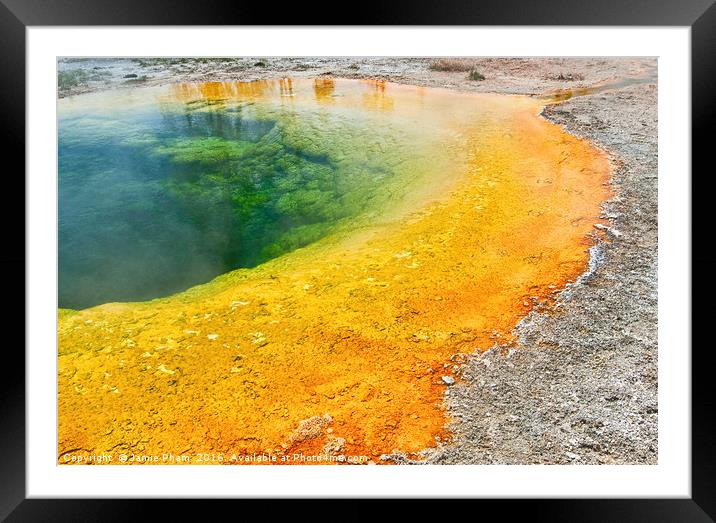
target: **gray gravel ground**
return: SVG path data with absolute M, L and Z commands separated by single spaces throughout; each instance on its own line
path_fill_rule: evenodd
M 59 90 L 59 97 L 103 89 L 184 81 L 249 80 L 269 78 L 330 76 L 354 78 L 377 78 L 396 82 L 473 91 L 542 95 L 551 92 L 606 84 L 625 87 L 603 90 L 546 107 L 542 116 L 602 147 L 612 157 L 614 198 L 604 204 L 604 216 L 612 223 L 608 231 L 594 231 L 598 244 L 593 248 L 591 266 L 580 280 L 555 296 L 556 301 L 548 308 L 533 312 L 516 327 L 519 342 L 514 347 L 496 346 L 484 353 L 466 356 L 459 381 L 448 388 L 445 401 L 452 420 L 453 441 L 425 451 L 420 464 L 656 464 L 657 456 L 657 90 L 655 81 L 633 85 L 618 83 L 624 79 L 653 75 L 657 67 L 654 59 L 624 58 L 474 58 L 474 68 L 485 74 L 485 81 L 468 81 L 465 72 L 440 72 L 429 70 L 430 58 L 241 58 L 218 60 L 64 60 L 57 67 L 79 83 Z M 388 462 L 415 463 L 396 452 L 384 458 Z
M 484 75 L 484 81 L 470 81 L 466 71 L 440 71 L 429 68 L 436 59 L 415 57 L 239 57 L 235 58 L 66 58 L 58 60 L 59 85 L 58 94 L 60 98 L 77 94 L 113 88 L 132 88 L 180 82 L 215 81 L 250 81 L 267 79 L 332 77 L 382 80 L 407 84 L 456 89 L 464 91 L 522 94 L 540 94 L 559 89 L 585 87 L 648 74 L 656 69 L 656 60 L 629 57 L 617 58 L 469 58 L 461 59 L 468 67 Z

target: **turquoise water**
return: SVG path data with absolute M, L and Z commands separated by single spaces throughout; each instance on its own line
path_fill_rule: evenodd
M 368 219 L 408 190 L 423 169 L 416 160 L 431 147 L 408 119 L 393 116 L 390 104 L 375 105 L 356 107 L 340 101 L 340 89 L 332 88 L 328 97 L 309 84 L 287 97 L 280 84 L 267 82 L 259 94 L 182 93 L 166 88 L 140 89 L 60 100 L 59 115 L 59 307 L 82 308 L 106 302 L 145 300 L 172 294 L 236 268 L 251 267 L 318 240 L 338 227 Z

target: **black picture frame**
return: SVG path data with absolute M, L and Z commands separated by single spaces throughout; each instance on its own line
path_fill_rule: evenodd
M 592 0 L 588 2 L 508 0 L 428 2 L 424 0 L 402 1 L 359 7 L 340 16 L 335 4 L 311 3 L 309 12 L 303 4 L 278 6 L 270 4 L 212 1 L 210 8 L 167 0 L 0 0 L 0 72 L 3 78 L 0 100 L 2 137 L 5 161 L 5 202 L 0 206 L 5 244 L 0 262 L 6 276 L 4 285 L 13 305 L 6 310 L 4 333 L 17 332 L 17 343 L 4 343 L 4 365 L 0 411 L 0 519 L 11 521 L 119 521 L 143 519 L 148 510 L 160 510 L 164 519 L 203 513 L 240 503 L 242 512 L 264 502 L 255 500 L 227 501 L 53 500 L 26 499 L 25 442 L 25 359 L 19 343 L 24 341 L 24 308 L 16 297 L 24 296 L 25 254 L 25 226 L 19 227 L 18 216 L 25 216 L 24 177 L 10 175 L 25 170 L 25 63 L 26 57 L 25 30 L 27 26 L 78 25 L 247 25 L 251 24 L 400 25 L 551 25 L 691 26 L 692 117 L 692 281 L 699 281 L 698 293 L 713 300 L 713 277 L 709 274 L 716 260 L 707 248 L 697 249 L 698 238 L 708 238 L 712 218 L 707 212 L 706 200 L 714 183 L 707 157 L 714 134 L 716 67 L 716 7 L 713 0 L 650 1 L 646 0 Z M 546 500 L 480 500 L 480 519 L 496 510 L 502 519 L 520 514 L 536 521 L 716 521 L 716 439 L 711 422 L 716 405 L 711 359 L 712 345 L 692 339 L 692 490 L 690 499 Z M 304 500 L 298 510 L 343 515 L 341 519 L 363 519 L 358 512 L 335 506 L 328 500 Z M 714 307 L 693 301 L 692 326 L 707 325 Z M 422 500 L 403 503 L 399 513 L 404 517 L 424 511 Z M 320 502 L 320 510 L 308 507 Z

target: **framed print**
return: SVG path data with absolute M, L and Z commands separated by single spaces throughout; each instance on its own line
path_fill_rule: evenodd
M 390 7 L 372 19 L 362 12 L 354 20 L 367 25 L 255 25 L 305 22 L 305 17 L 238 13 L 235 6 L 196 14 L 178 6 L 67 2 L 55 4 L 5 2 L 2 10 L 7 151 L 24 165 L 26 208 L 3 207 L 9 225 L 24 211 L 24 256 L 7 252 L 6 267 L 25 273 L 25 359 L 11 365 L 4 385 L 3 476 L 7 485 L 0 513 L 13 521 L 59 519 L 130 520 L 155 503 L 134 498 L 184 499 L 328 498 L 530 498 L 518 505 L 493 501 L 499 511 L 538 510 L 543 519 L 711 521 L 715 514 L 708 353 L 692 342 L 691 324 L 711 308 L 691 307 L 691 277 L 708 283 L 709 256 L 692 258 L 691 227 L 710 220 L 691 211 L 693 175 L 702 166 L 713 113 L 712 81 L 715 8 L 707 2 L 656 8 L 636 2 L 555 9 L 556 18 L 525 4 Z

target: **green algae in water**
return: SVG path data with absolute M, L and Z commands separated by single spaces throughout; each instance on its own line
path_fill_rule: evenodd
M 80 97 L 61 101 L 59 116 L 59 307 L 82 308 L 106 302 L 146 300 L 169 295 L 237 268 L 249 268 L 321 239 L 333 231 L 373 224 L 384 210 L 398 203 L 426 173 L 426 159 L 437 142 L 426 139 L 413 120 L 390 113 L 391 104 L 374 110 L 372 97 L 366 107 L 319 103 L 319 95 L 302 100 L 286 99 L 281 90 L 274 96 L 181 100 L 155 88 Z

